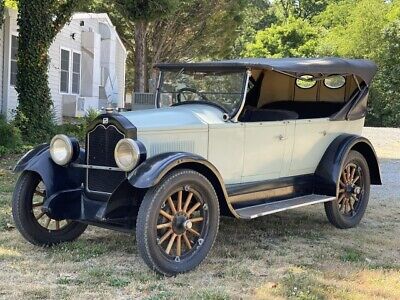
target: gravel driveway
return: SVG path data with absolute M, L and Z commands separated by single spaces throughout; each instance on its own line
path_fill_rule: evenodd
M 383 185 L 378 187 L 374 186 L 372 188 L 372 193 L 373 199 L 377 200 L 385 198 L 385 201 L 400 201 L 400 128 L 370 128 L 366 127 L 363 131 L 364 136 L 371 140 L 376 150 L 380 160 L 380 163 Z

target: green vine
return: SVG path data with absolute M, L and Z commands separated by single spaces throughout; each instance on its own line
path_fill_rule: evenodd
M 18 17 L 19 33 L 18 69 L 16 89 L 18 93 L 18 100 L 19 102 L 15 121 L 21 132 L 25 140 L 36 143 L 47 140 L 52 134 L 54 130 L 53 104 L 48 83 L 48 72 L 49 60 L 48 51 L 50 46 L 57 34 L 61 29 L 70 19 L 74 11 L 81 0 L 20 0 L 18 5 L 19 11 Z
M 4 0 L 0 0 L 0 29 L 3 24 L 4 20 L 4 15 L 5 5 Z

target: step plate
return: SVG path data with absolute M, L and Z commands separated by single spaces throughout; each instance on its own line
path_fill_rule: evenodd
M 336 199 L 336 197 L 312 194 L 308 195 L 275 202 L 257 205 L 239 209 L 236 210 L 236 212 L 241 218 L 246 219 L 252 219 L 263 216 L 291 209 L 297 208 L 314 204 L 332 201 Z

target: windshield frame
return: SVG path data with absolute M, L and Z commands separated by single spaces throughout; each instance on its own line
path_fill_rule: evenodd
M 220 71 L 229 74 L 230 72 L 235 73 L 242 73 L 243 77 L 241 85 L 241 94 L 242 96 L 238 106 L 233 112 L 229 114 L 225 112 L 226 110 L 222 105 L 218 105 L 217 103 L 209 101 L 209 103 L 206 101 L 191 101 L 179 103 L 179 105 L 173 105 L 169 107 L 193 104 L 198 104 L 209 105 L 220 108 L 226 114 L 229 116 L 229 120 L 237 120 L 238 116 L 243 108 L 243 105 L 245 100 L 248 87 L 249 76 L 248 68 L 222 68 L 217 68 L 206 69 L 198 68 L 181 68 L 177 69 L 165 68 L 160 68 L 159 70 L 160 72 L 156 92 L 156 107 L 161 108 L 160 98 L 161 94 L 161 89 L 163 85 L 164 80 L 164 76 L 166 72 L 183 72 L 186 70 L 196 72 L 205 72 L 209 73 L 216 72 Z

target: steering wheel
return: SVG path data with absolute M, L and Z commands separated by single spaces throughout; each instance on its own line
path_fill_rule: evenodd
M 202 100 L 209 101 L 209 100 L 203 93 L 199 92 L 195 89 L 186 87 L 179 90 L 177 96 L 177 102 L 180 103 L 182 102 L 182 98 L 181 100 L 182 95 L 184 95 L 184 92 L 189 92 L 199 95 Z M 186 100 L 186 97 L 185 98 Z

